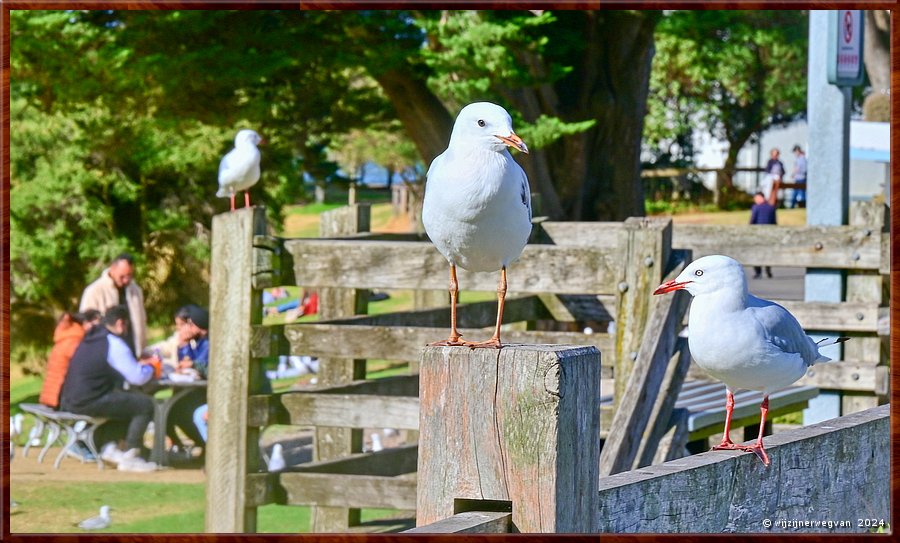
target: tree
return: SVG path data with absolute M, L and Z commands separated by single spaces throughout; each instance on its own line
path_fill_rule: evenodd
M 791 11 L 676 11 L 664 19 L 657 28 L 657 54 L 653 66 L 654 73 L 651 83 L 648 123 L 653 125 L 647 132 L 654 134 L 656 142 L 684 140 L 694 126 L 705 128 L 716 137 L 727 141 L 729 147 L 723 169 L 717 180 L 717 203 L 733 189 L 733 175 L 740 149 L 768 127 L 790 122 L 805 111 L 806 95 L 806 69 L 808 24 L 805 12 Z

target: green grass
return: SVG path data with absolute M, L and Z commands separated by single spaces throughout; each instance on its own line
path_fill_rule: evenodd
M 204 531 L 205 503 L 205 489 L 203 484 L 136 482 L 131 481 L 110 483 L 84 482 L 37 481 L 27 484 L 12 484 L 11 492 L 20 505 L 10 516 L 10 528 L 12 533 L 78 533 L 77 522 L 97 514 L 101 505 L 111 505 L 113 525 L 100 533 L 198 533 Z M 258 508 L 257 530 L 261 533 L 307 533 L 310 529 L 310 508 L 306 506 L 291 506 L 271 504 Z M 364 509 L 360 515 L 363 523 L 396 516 L 398 511 L 390 509 Z

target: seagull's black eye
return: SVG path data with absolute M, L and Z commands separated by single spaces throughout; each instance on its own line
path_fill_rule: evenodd
M 703 270 L 696 270 L 695 273 L 696 277 L 697 275 L 698 277 L 703 275 Z
M 477 123 L 479 126 L 480 127 L 485 127 L 486 125 L 485 121 L 480 119 L 477 122 Z

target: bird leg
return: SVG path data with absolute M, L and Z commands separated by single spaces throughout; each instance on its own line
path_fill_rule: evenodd
M 768 395 L 765 395 L 761 404 L 761 417 L 760 428 L 757 442 L 754 446 L 738 445 L 732 442 L 729 435 L 734 402 L 733 393 L 727 389 L 726 410 L 726 416 L 724 434 L 722 443 L 721 443 L 710 450 L 738 450 L 755 453 L 760 460 L 767 466 L 771 463 L 763 445 L 763 435 L 765 431 L 765 425 L 768 408 Z
M 250 203 L 249 192 L 247 191 L 245 191 L 245 208 L 248 207 L 250 207 Z
M 756 454 L 759 459 L 767 466 L 771 463 L 763 445 L 763 439 L 768 409 L 768 395 L 765 395 L 760 405 L 761 412 L 760 427 L 757 442 L 754 446 L 750 447 L 749 449 Z
M 731 441 L 730 436 L 730 428 L 734 405 L 734 399 L 733 392 L 729 389 L 726 388 L 726 415 L 723 440 L 718 446 L 714 446 L 711 450 L 731 450 L 740 448 Z
M 497 289 L 498 297 L 498 313 L 494 333 L 490 339 L 486 341 L 472 344 L 470 348 L 492 348 L 498 349 L 503 348 L 500 339 L 500 331 L 503 315 L 505 302 L 505 298 L 507 291 L 507 274 L 505 265 L 501 270 L 500 282 Z
M 230 205 L 231 203 L 230 209 L 232 212 L 235 211 L 235 194 L 233 191 L 230 196 Z
M 457 311 L 458 289 L 458 282 L 456 272 L 456 265 L 450 264 L 450 278 L 449 291 L 451 299 L 451 329 L 449 338 L 447 340 L 430 343 L 429 346 L 457 346 L 472 345 L 472 343 L 462 340 L 460 335 L 457 330 Z

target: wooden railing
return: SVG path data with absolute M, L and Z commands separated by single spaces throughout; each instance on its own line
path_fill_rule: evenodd
M 416 446 L 373 453 L 361 453 L 361 428 L 421 429 L 419 374 L 366 380 L 365 359 L 408 360 L 414 370 L 425 352 L 425 344 L 445 336 L 449 322 L 446 262 L 428 242 L 414 235 L 367 234 L 364 204 L 337 210 L 324 234 L 335 239 L 283 239 L 269 235 L 263 208 L 252 208 L 214 217 L 211 308 L 210 438 L 207 459 L 207 532 L 254 532 L 257 507 L 266 503 L 315 504 L 313 531 L 343 531 L 358 520 L 354 509 L 367 506 L 415 510 Z M 642 367 L 641 386 L 657 392 L 674 389 L 685 376 L 665 371 L 683 350 L 660 334 L 680 322 L 683 305 L 675 312 L 653 317 L 658 303 L 649 293 L 666 276 L 691 259 L 714 252 L 732 254 L 746 264 L 798 266 L 849 270 L 848 291 L 861 293 L 840 304 L 783 302 L 807 329 L 844 331 L 869 345 L 841 363 L 820 366 L 802 382 L 816 386 L 846 390 L 875 402 L 886 393 L 887 360 L 878 349 L 877 320 L 888 298 L 873 296 L 888 269 L 888 235 L 876 211 L 858 212 L 854 216 L 871 218 L 871 224 L 834 227 L 673 227 L 668 220 L 632 219 L 623 223 L 538 223 L 533 240 L 510 271 L 510 298 L 507 303 L 505 340 L 511 343 L 595 346 L 602 354 L 597 380 L 616 377 L 616 406 L 625 401 L 627 379 Z M 257 446 L 261 430 L 274 423 L 317 427 L 314 462 L 277 474 L 263 473 Z M 320 322 L 265 327 L 261 325 L 261 289 L 282 285 L 301 285 L 320 290 Z M 320 357 L 319 389 L 262 395 L 263 359 L 285 353 Z M 418 309 L 383 315 L 364 315 L 367 288 L 415 289 Z M 658 435 L 668 408 L 655 402 L 640 407 L 651 419 L 614 422 L 616 407 L 599 410 L 601 436 L 614 425 L 628 425 L 645 440 Z M 478 338 L 494 323 L 496 303 L 461 304 L 458 319 L 466 337 Z M 460 271 L 459 282 L 467 290 L 495 290 L 496 275 Z M 632 440 L 613 456 L 645 457 L 645 450 Z M 580 329 L 587 323 L 600 332 L 585 334 Z M 611 320 L 617 323 L 613 332 L 604 331 Z M 657 327 L 654 317 L 673 324 Z

